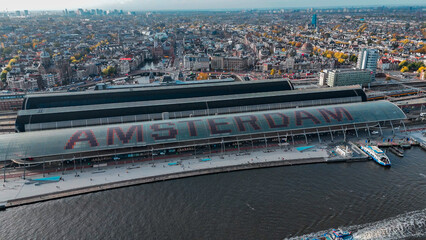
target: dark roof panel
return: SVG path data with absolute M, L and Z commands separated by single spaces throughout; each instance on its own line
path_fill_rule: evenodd
M 324 100 L 339 98 L 358 97 L 362 100 L 365 100 L 365 95 L 360 86 L 350 86 L 348 87 L 338 87 L 326 89 L 310 89 L 287 91 L 279 91 L 256 93 L 251 93 L 232 95 L 208 96 L 193 98 L 188 98 L 160 100 L 156 100 L 136 102 L 116 103 L 52 108 L 23 110 L 19 111 L 16 123 L 17 128 L 21 131 L 25 131 L 23 126 L 31 122 L 32 124 L 87 119 L 93 119 L 111 117 L 131 116 L 145 114 L 160 114 L 164 112 L 175 112 L 227 108 L 271 104 L 297 102 L 301 101 Z
M 30 109 L 58 107 L 79 106 L 98 104 L 115 103 L 171 99 L 186 98 L 209 96 L 226 95 L 263 92 L 293 90 L 293 87 L 288 80 L 261 80 L 263 81 L 240 82 L 207 84 L 185 85 L 161 87 L 141 88 L 133 88 L 116 90 L 100 91 L 89 91 L 69 93 L 36 94 L 32 95 L 27 95 L 22 109 Z

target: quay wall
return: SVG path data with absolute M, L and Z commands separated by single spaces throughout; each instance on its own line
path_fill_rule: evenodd
M 121 181 L 93 186 L 82 187 L 69 190 L 46 194 L 32 196 L 30 197 L 18 198 L 7 201 L 4 205 L 5 208 L 13 207 L 56 199 L 73 196 L 112 189 L 161 181 L 204 175 L 244 170 L 282 166 L 297 165 L 305 164 L 324 163 L 349 162 L 354 161 L 364 161 L 368 159 L 362 157 L 358 158 L 336 158 L 332 159 L 320 157 L 321 158 L 311 158 L 273 161 L 243 164 L 230 166 L 216 167 L 206 169 L 192 170 L 188 170 L 183 172 L 166 174 Z

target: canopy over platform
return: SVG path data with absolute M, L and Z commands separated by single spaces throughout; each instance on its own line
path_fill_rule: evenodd
M 270 135 L 282 132 L 305 132 L 327 128 L 350 126 L 356 124 L 374 123 L 406 119 L 405 114 L 395 105 L 386 101 L 370 102 L 287 109 L 259 112 L 188 118 L 181 119 L 131 123 L 101 126 L 29 132 L 5 135 L 0 135 L 0 161 L 15 159 L 21 159 L 25 160 L 50 156 L 56 156 L 60 157 L 85 154 L 88 156 L 100 151 L 108 151 L 126 148 L 138 148 L 143 147 L 147 149 L 170 144 L 183 145 L 194 145 L 209 141 L 222 141 L 227 139 L 234 140 L 255 136 Z

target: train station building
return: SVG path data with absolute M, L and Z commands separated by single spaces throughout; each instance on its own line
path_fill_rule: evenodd
M 152 159 L 158 155 L 168 155 L 172 156 L 223 153 L 231 148 L 236 151 L 259 148 L 267 148 L 273 145 L 294 144 L 295 137 L 300 136 L 307 141 L 307 135 L 316 136 L 321 143 L 320 133 L 330 134 L 331 139 L 337 131 L 344 135 L 351 131 L 358 135 L 358 131 L 365 128 L 370 134 L 370 128 L 392 127 L 396 124 L 400 124 L 407 116 L 395 105 L 386 101 L 377 102 L 359 102 L 267 110 L 205 116 L 111 124 L 27 132 L 0 136 L 0 161 L 12 161 L 22 164 L 37 162 L 45 162 L 66 161 L 79 159 L 86 161 L 110 160 L 118 156 L 122 158 L 141 158 Z

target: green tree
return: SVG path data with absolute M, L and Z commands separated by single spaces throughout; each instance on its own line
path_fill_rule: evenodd
M 353 62 L 357 62 L 358 58 L 356 55 L 351 55 L 349 58 L 350 61 Z
M 111 76 L 117 73 L 117 72 L 116 68 L 112 66 L 110 66 L 106 67 L 106 68 L 102 70 L 102 74 L 105 76 Z
M 1 81 L 5 83 L 6 81 L 7 71 L 3 70 L 0 75 L 0 77 Z
M 402 68 L 409 65 L 409 63 L 405 60 L 403 61 L 399 64 L 399 69 L 403 69 Z
M 415 62 L 408 64 L 407 68 L 408 67 L 410 71 L 417 71 L 419 68 L 424 66 L 423 62 Z

